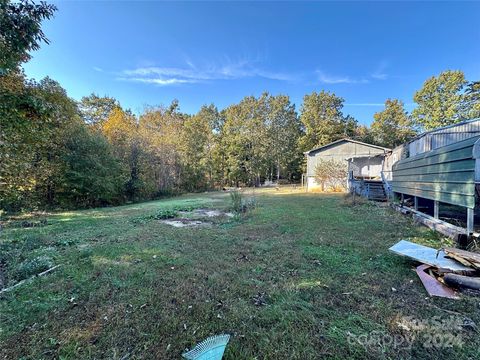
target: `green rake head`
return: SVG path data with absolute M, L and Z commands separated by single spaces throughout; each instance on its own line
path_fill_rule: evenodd
M 226 334 L 209 337 L 198 344 L 191 350 L 182 354 L 183 357 L 188 360 L 221 360 L 227 344 L 230 338 L 230 335 Z

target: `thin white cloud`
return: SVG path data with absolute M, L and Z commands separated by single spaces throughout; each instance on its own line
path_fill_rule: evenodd
M 229 62 L 220 65 L 212 64 L 200 67 L 188 60 L 185 67 L 159 67 L 155 66 L 141 67 L 125 70 L 121 72 L 121 76 L 117 78 L 118 80 L 138 82 L 163 85 L 194 83 L 217 80 L 230 80 L 246 78 L 260 78 L 281 81 L 293 81 L 297 78 L 294 75 L 280 72 L 274 72 L 262 69 L 247 61 Z
M 233 61 L 226 57 L 222 62 L 201 64 L 195 63 L 189 59 L 185 60 L 185 65 L 180 67 L 165 67 L 148 65 L 124 70 L 117 74 L 117 80 L 137 82 L 163 86 L 179 84 L 187 84 L 207 82 L 223 80 L 233 80 L 249 78 L 254 78 L 288 82 L 294 82 L 303 81 L 311 76 L 312 72 L 280 72 L 268 70 L 257 65 L 260 61 L 243 60 Z M 383 61 L 373 73 L 360 77 L 353 77 L 345 75 L 333 75 L 321 69 L 317 69 L 313 73 L 319 83 L 328 84 L 365 84 L 369 83 L 373 80 L 384 80 L 388 77 L 385 71 L 387 64 Z M 372 105 L 358 105 L 361 106 L 374 106 Z
M 382 61 L 373 73 L 370 74 L 371 77 L 378 80 L 385 80 L 388 78 L 388 74 L 386 72 L 388 65 L 386 61 Z
M 95 66 L 94 65 L 93 70 L 94 70 L 98 72 L 103 72 L 104 70 L 102 68 Z
M 193 83 L 197 81 L 183 79 L 172 78 L 166 79 L 161 79 L 155 78 L 149 79 L 151 78 L 131 77 L 118 77 L 117 80 L 124 81 L 130 81 L 143 83 L 159 85 L 162 86 L 178 84 Z
M 327 74 L 324 71 L 320 70 L 316 70 L 316 72 L 318 79 L 321 83 L 328 84 L 364 84 L 369 82 L 368 80 L 363 78 L 359 79 L 352 78 L 348 76 L 335 76 Z

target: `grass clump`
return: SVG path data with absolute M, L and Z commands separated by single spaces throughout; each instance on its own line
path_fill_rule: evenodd
M 231 207 L 232 211 L 238 214 L 245 213 L 249 210 L 254 209 L 257 205 L 256 199 L 252 198 L 244 199 L 243 195 L 239 190 L 235 190 L 230 193 L 230 195 Z
M 343 200 L 343 204 L 346 206 L 355 206 L 360 205 L 360 206 L 364 205 L 368 203 L 368 200 L 364 197 L 361 196 L 357 194 L 351 193 L 347 193 L 349 194 L 345 194 Z
M 158 220 L 174 218 L 178 216 L 178 214 L 176 210 L 166 209 L 162 210 L 161 210 L 152 216 L 152 218 Z
M 50 257 L 46 256 L 40 256 L 30 260 L 26 260 L 19 264 L 15 272 L 15 276 L 18 281 L 25 279 L 38 274 L 54 266 L 54 262 Z
M 238 213 L 242 212 L 242 201 L 243 197 L 242 193 L 238 190 L 233 190 L 230 194 L 231 207 L 234 212 Z
M 163 209 L 154 214 L 149 215 L 136 218 L 135 218 L 131 221 L 136 224 L 144 224 L 152 220 L 164 220 L 178 217 L 178 213 L 177 210 L 169 209 Z

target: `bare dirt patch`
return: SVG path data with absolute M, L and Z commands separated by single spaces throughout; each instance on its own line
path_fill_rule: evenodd
M 227 212 L 219 210 L 213 209 L 205 209 L 199 208 L 201 209 L 195 209 L 191 211 L 179 211 L 179 214 L 184 215 L 192 215 L 196 217 L 219 217 L 224 216 L 232 218 L 235 215 L 231 212 Z
M 162 220 L 161 222 L 168 225 L 179 228 L 186 227 L 196 227 L 201 226 L 210 225 L 210 223 L 201 221 L 199 220 L 180 218 L 176 218 L 178 219 Z
M 194 209 L 190 211 L 178 211 L 178 215 L 183 217 L 176 217 L 168 219 L 161 220 L 162 223 L 175 227 L 179 228 L 186 227 L 196 227 L 201 226 L 212 225 L 212 223 L 203 219 L 212 218 L 218 218 L 225 217 L 232 218 L 235 216 L 233 213 L 215 209 L 200 208 L 198 209 Z

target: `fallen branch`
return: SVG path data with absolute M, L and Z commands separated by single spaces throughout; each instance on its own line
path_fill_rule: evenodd
M 0 290 L 0 294 L 5 293 L 3 292 L 8 292 L 22 285 L 33 280 L 34 278 L 46 275 L 51 272 L 57 268 L 61 266 L 62 265 L 57 265 L 53 267 L 31 277 L 27 279 L 25 279 L 7 288 L 2 289 Z
M 444 279 L 447 284 L 455 287 L 472 289 L 477 291 L 480 290 L 480 278 L 476 277 L 471 277 L 454 274 L 448 273 L 444 275 Z

